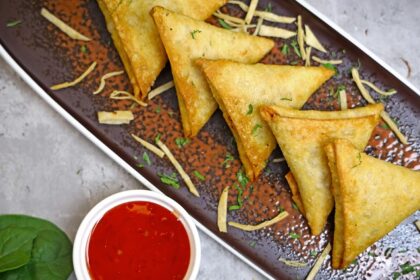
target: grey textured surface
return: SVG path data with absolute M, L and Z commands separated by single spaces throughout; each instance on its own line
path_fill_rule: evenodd
M 34 215 L 51 220 L 61 227 L 73 238 L 79 224 L 89 209 L 106 196 L 122 190 L 142 188 L 140 184 L 88 141 L 45 103 L 18 77 L 4 61 L 0 59 L 0 213 L 18 213 Z M 420 6 L 417 0 L 383 1 L 366 0 L 358 1 L 313 0 L 309 2 L 365 45 L 404 76 L 407 76 L 407 67 L 403 60 L 407 60 L 412 69 L 409 79 L 415 86 L 420 87 L 420 28 L 418 24 Z M 202 244 L 202 263 L 198 279 L 261 279 L 261 276 L 204 234 L 200 233 Z

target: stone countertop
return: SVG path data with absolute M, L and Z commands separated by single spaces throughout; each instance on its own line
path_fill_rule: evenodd
M 97 202 L 118 191 L 143 188 L 140 183 L 128 174 L 77 131 L 43 101 L 20 79 L 4 61 L 0 60 L 0 213 L 18 213 L 34 215 L 51 220 L 63 229 L 73 239 L 79 224 L 85 215 Z M 335 22 L 412 82 L 416 87 L 420 89 L 420 29 L 418 22 L 420 7 L 417 0 L 354 1 L 350 0 L 311 0 L 310 3 Z M 262 279 L 260 275 L 203 233 L 199 232 L 202 242 L 202 261 L 199 279 Z M 409 78 L 408 67 L 412 68 Z

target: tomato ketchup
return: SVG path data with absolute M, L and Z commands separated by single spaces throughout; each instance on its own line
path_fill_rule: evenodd
M 133 279 L 183 279 L 187 272 L 190 261 L 190 245 L 187 233 L 183 225 L 171 211 L 155 203 L 138 201 L 121 204 L 108 211 L 98 222 L 91 233 L 87 248 L 87 262 L 91 278 L 95 280 L 120 279 L 128 280 Z

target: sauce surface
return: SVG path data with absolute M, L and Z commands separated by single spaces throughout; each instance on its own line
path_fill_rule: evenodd
M 172 212 L 161 206 L 150 202 L 129 202 L 115 207 L 108 211 L 97 224 L 92 231 L 88 245 L 87 260 L 89 271 L 92 279 L 98 280 L 117 279 L 183 279 L 188 269 L 190 258 L 190 248 L 188 235 L 183 225 Z

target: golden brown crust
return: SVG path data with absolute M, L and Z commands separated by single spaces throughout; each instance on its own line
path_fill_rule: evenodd
M 303 203 L 300 194 L 297 184 L 296 180 L 295 180 L 293 175 L 292 172 L 289 171 L 285 176 L 286 180 L 288 183 L 292 193 L 292 200 L 294 201 L 298 208 L 301 213 L 305 216 L 305 213 Z
M 314 235 L 320 234 L 333 207 L 333 198 L 330 190 L 331 182 L 331 177 L 326 155 L 323 148 L 331 139 L 338 138 L 349 139 L 359 150 L 363 150 L 368 142 L 373 129 L 379 121 L 379 114 L 383 109 L 383 105 L 369 105 L 365 107 L 342 111 L 331 112 L 309 111 L 301 111 L 273 106 L 262 106 L 262 116 L 269 124 L 278 142 L 288 164 L 297 182 L 306 214 L 311 230 Z
M 342 197 L 335 202 L 341 204 L 343 216 L 343 221 L 336 220 L 336 223 L 342 223 L 344 246 L 342 253 L 342 259 L 339 265 L 335 262 L 335 268 L 345 268 L 363 251 L 392 230 L 402 221 L 420 208 L 420 172 L 415 171 L 374 158 L 362 153 L 348 141 L 341 139 L 333 141 L 338 180 L 337 194 Z
M 226 0 L 212 0 L 208 1 L 194 0 L 174 0 L 170 1 L 158 0 L 134 0 L 130 1 L 112 0 L 101 0 L 108 11 L 107 21 L 111 18 L 119 37 L 113 36 L 117 41 L 116 45 L 121 57 L 127 57 L 131 66 L 131 70 L 141 91 L 141 97 L 144 98 L 147 94 L 167 62 L 166 54 L 153 21 L 149 13 L 154 6 L 162 5 L 172 10 L 189 15 L 195 18 L 203 20 L 209 17 L 213 12 L 226 3 Z
M 300 108 L 317 89 L 335 73 L 331 70 L 321 67 L 308 67 L 253 64 L 244 64 L 226 60 L 217 60 L 199 59 L 195 62 L 202 70 L 212 88 L 212 94 L 218 103 L 236 138 L 236 142 L 243 146 L 239 151 L 240 158 L 245 165 L 247 173 L 254 175 L 249 179 L 254 180 L 263 170 L 270 155 L 276 146 L 276 141 L 268 126 L 262 119 L 258 109 L 261 104 L 274 104 L 294 108 Z M 252 105 L 252 112 L 248 113 L 250 107 Z
M 274 45 L 273 41 L 265 38 L 262 38 L 242 33 L 237 33 L 221 28 L 216 27 L 207 23 L 174 13 L 161 7 L 156 7 L 152 10 L 152 14 L 169 58 L 171 64 L 173 76 L 177 86 L 177 96 L 185 105 L 186 112 L 181 115 L 184 123 L 189 121 L 189 126 L 184 126 L 184 132 L 187 137 L 194 137 L 206 123 L 217 108 L 216 102 L 212 96 L 209 86 L 199 67 L 195 63 L 196 59 L 205 57 L 206 58 L 217 59 L 228 58 L 239 61 L 249 63 L 253 63 L 257 62 L 269 52 Z

